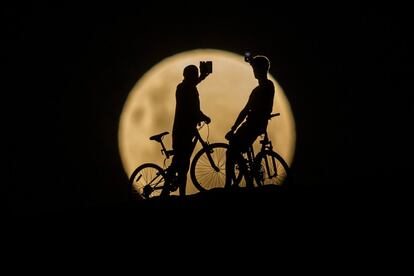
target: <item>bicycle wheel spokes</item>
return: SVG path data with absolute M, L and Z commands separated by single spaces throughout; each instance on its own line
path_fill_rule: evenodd
M 135 199 L 140 197 L 145 198 L 150 198 L 155 196 L 159 196 L 164 186 L 165 178 L 163 169 L 157 165 L 148 163 L 149 164 L 144 164 L 136 169 L 131 176 L 130 181 L 130 191 L 131 199 Z
M 227 144 L 221 143 L 214 143 L 216 144 L 211 144 L 208 148 L 200 150 L 195 156 L 191 166 L 191 176 L 194 186 L 201 191 L 209 190 L 213 188 L 224 187 L 225 181 L 225 166 L 226 158 Z

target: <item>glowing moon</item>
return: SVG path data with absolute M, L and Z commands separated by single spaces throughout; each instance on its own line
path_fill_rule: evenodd
M 175 107 L 175 95 L 176 87 L 183 79 L 182 74 L 184 67 L 190 64 L 199 66 L 199 62 L 209 60 L 213 61 L 213 73 L 197 86 L 200 96 L 201 110 L 212 119 L 209 128 L 205 127 L 200 132 L 203 138 L 209 138 L 210 143 L 219 142 L 227 142 L 224 137 L 227 132 L 234 123 L 240 111 L 245 105 L 252 90 L 258 84 L 250 65 L 244 61 L 244 57 L 227 51 L 208 49 L 201 49 L 181 53 L 165 59 L 153 67 L 138 81 L 129 94 L 120 117 L 119 132 L 119 147 L 122 163 L 128 178 L 135 168 L 141 164 L 147 162 L 155 163 L 163 167 L 164 157 L 160 153 L 161 148 L 159 143 L 149 140 L 150 136 L 166 131 L 172 132 Z M 275 93 L 273 109 L 273 113 L 280 112 L 281 116 L 273 118 L 268 124 L 268 132 L 275 150 L 291 165 L 294 155 L 296 135 L 294 119 L 289 103 L 284 92 L 275 79 L 269 74 L 269 78 L 275 83 Z M 187 194 L 192 194 L 198 192 L 192 184 L 191 179 L 188 174 Z M 167 149 L 171 149 L 171 134 L 164 139 Z M 199 144 L 193 154 L 193 157 L 199 148 Z M 256 140 L 255 148 L 259 147 Z M 271 70 L 273 65 L 271 60 Z

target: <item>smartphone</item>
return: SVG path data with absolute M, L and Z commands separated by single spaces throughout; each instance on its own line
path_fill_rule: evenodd
M 203 74 L 212 73 L 212 61 L 200 61 L 200 73 Z

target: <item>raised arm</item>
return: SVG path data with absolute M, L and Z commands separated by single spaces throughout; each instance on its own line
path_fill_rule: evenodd
M 210 73 L 201 73 L 198 80 L 197 85 L 205 79 Z

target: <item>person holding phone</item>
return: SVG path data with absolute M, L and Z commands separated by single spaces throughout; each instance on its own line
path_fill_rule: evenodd
M 194 149 L 194 145 L 193 140 L 195 136 L 197 124 L 204 121 L 209 124 L 212 120 L 201 111 L 200 106 L 199 93 L 196 86 L 208 76 L 211 72 L 209 66 L 206 67 L 200 63 L 200 76 L 197 66 L 193 65 L 189 65 L 184 68 L 183 74 L 184 78 L 182 82 L 177 85 L 176 94 L 176 105 L 172 136 L 172 145 L 174 153 L 171 165 L 167 173 L 167 183 L 170 176 L 178 177 L 176 182 L 179 187 L 171 187 L 171 189 L 163 189 L 161 196 L 168 196 L 170 192 L 179 188 L 179 196 L 185 196 L 186 192 L 186 187 L 187 175 L 189 168 L 191 156 Z
M 258 81 L 258 85 L 253 90 L 250 95 L 247 103 L 238 116 L 234 124 L 225 136 L 226 139 L 229 140 L 229 147 L 226 154 L 226 182 L 225 187 L 227 188 L 231 187 L 234 171 L 234 165 L 237 155 L 248 150 L 248 147 L 252 145 L 259 135 L 263 134 L 266 130 L 269 117 L 272 111 L 275 90 L 273 82 L 269 80 L 267 76 L 270 66 L 270 62 L 267 57 L 260 55 L 255 56 L 251 59 L 250 54 L 245 54 L 245 61 L 250 63 L 253 70 L 254 76 Z M 252 187 L 253 183 L 252 179 L 246 179 L 246 186 Z

